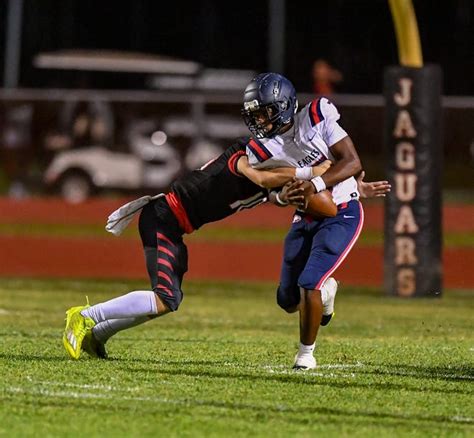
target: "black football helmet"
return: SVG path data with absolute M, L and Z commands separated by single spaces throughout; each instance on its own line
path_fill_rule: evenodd
M 298 106 L 295 89 L 292 83 L 285 77 L 277 73 L 263 73 L 256 76 L 247 86 L 244 92 L 244 99 L 243 107 L 241 111 L 244 121 L 251 132 L 258 138 L 270 138 L 279 133 L 282 127 L 292 122 L 293 117 L 297 110 Z

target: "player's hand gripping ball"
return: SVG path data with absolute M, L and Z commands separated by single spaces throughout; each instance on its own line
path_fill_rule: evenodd
M 316 218 L 329 217 L 334 217 L 337 213 L 337 207 L 334 202 L 331 194 L 328 190 L 324 190 L 318 193 L 314 193 L 314 187 L 312 183 L 308 181 L 302 181 L 298 180 L 290 183 L 285 186 L 282 193 L 285 199 L 292 204 L 297 206 L 308 214 Z

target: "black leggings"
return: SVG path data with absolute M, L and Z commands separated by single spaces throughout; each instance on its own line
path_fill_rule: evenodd
M 183 241 L 182 232 L 174 215 L 170 209 L 165 199 L 161 198 L 146 205 L 141 212 L 139 220 L 139 230 L 144 250 L 146 265 L 152 288 L 172 312 L 177 310 L 183 298 L 183 293 L 181 287 L 183 277 L 188 268 L 188 255 L 187 248 Z

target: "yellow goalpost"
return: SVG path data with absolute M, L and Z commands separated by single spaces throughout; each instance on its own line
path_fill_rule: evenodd
M 399 59 L 400 65 L 408 67 L 423 67 L 423 60 L 416 15 L 413 7 L 412 0 L 388 0 L 395 29 L 397 41 Z

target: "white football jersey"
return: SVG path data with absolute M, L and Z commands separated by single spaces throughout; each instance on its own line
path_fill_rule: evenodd
M 318 164 L 327 159 L 335 162 L 330 147 L 348 135 L 345 131 L 337 122 L 340 117 L 338 110 L 327 98 L 322 97 L 312 101 L 294 116 L 294 126 L 287 132 L 269 139 L 258 139 L 252 138 L 247 145 L 246 152 L 251 166 L 257 169 L 269 169 L 279 167 L 306 167 Z M 357 182 L 353 176 L 332 187 L 331 191 L 334 201 L 337 205 L 360 197 L 357 188 Z

